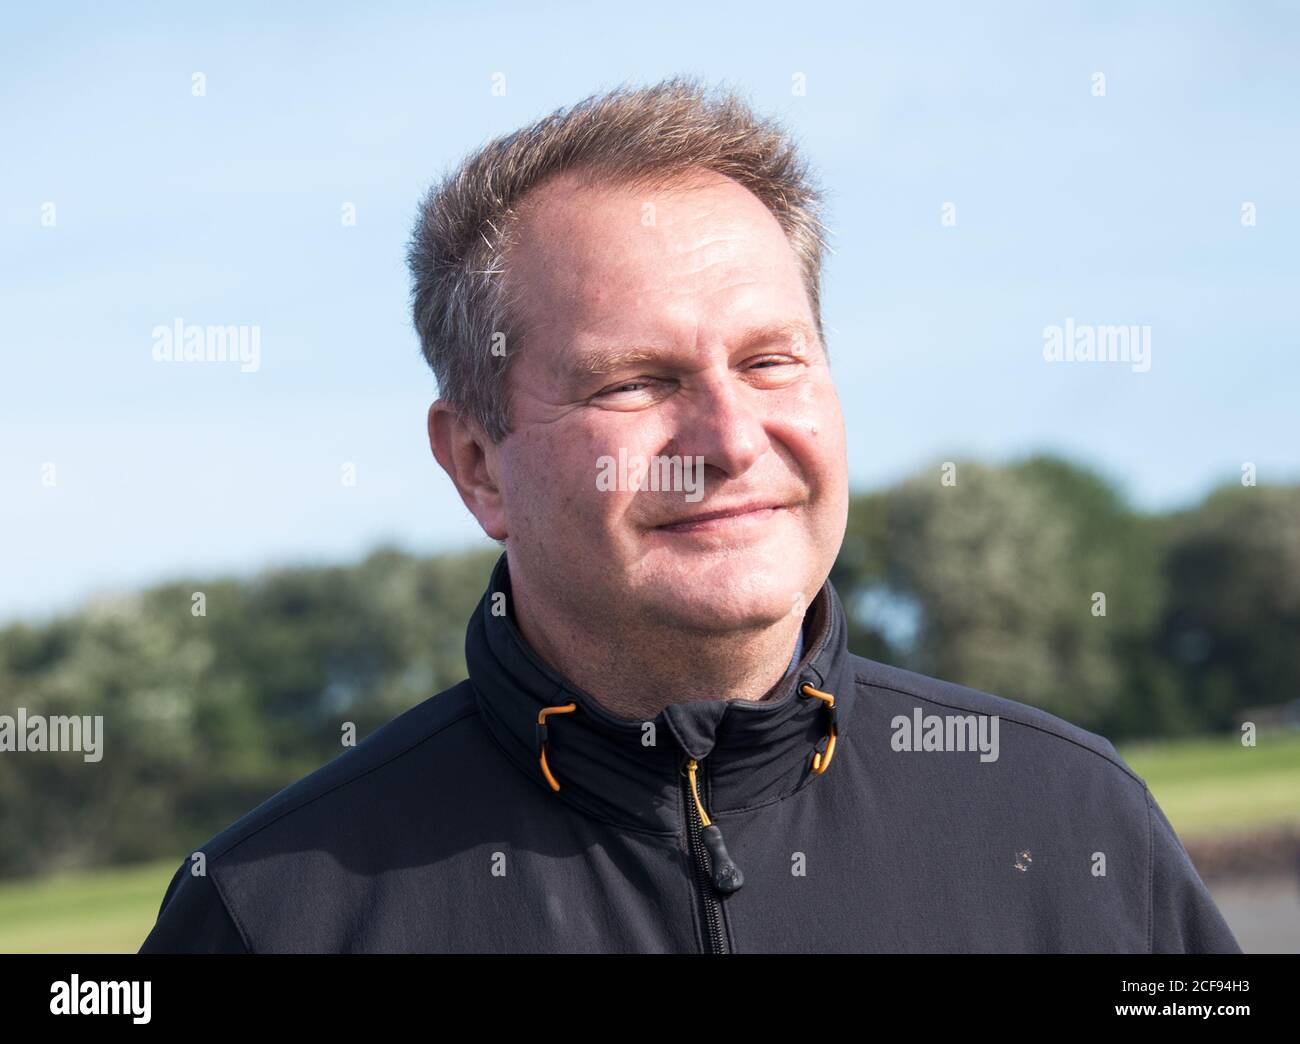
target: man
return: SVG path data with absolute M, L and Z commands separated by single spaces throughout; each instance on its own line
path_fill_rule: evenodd
M 419 705 L 221 832 L 178 869 L 143 951 L 738 952 L 1241 951 L 1159 807 L 1108 741 L 1032 707 L 867 660 L 847 650 L 844 609 L 828 578 L 845 532 L 848 500 L 845 431 L 821 333 L 818 198 L 789 140 L 734 99 L 679 80 L 594 98 L 482 149 L 425 200 L 410 251 L 416 328 L 441 390 L 428 419 L 431 450 L 486 533 L 506 546 L 466 633 L 467 680 Z

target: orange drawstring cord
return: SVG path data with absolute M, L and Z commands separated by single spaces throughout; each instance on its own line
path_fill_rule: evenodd
M 812 765 L 812 772 L 817 775 L 824 773 L 829 766 L 835 750 L 837 735 L 837 728 L 834 695 L 813 688 L 810 684 L 804 683 L 800 689 L 804 694 L 823 700 L 830 717 L 829 733 L 825 753 L 814 750 Z
M 577 704 L 572 702 L 563 706 L 546 707 L 539 712 L 537 724 L 537 742 L 540 764 L 542 772 L 547 781 L 554 791 L 558 791 L 561 787 L 550 770 L 547 762 L 546 749 L 548 735 L 547 716 L 551 714 L 571 713 L 577 709 Z
M 697 762 L 695 758 L 689 758 L 686 764 L 686 769 L 694 800 L 701 819 L 701 826 L 707 827 L 711 825 L 711 821 L 702 803 L 699 795 L 696 776 Z

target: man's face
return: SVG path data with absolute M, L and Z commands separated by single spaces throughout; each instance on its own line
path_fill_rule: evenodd
M 580 188 L 562 178 L 541 187 L 526 203 L 519 246 L 512 252 L 508 288 L 516 294 L 527 343 L 511 366 L 512 433 L 488 453 L 502 496 L 495 518 L 479 517 L 491 535 L 506 540 L 512 569 L 530 589 L 562 602 L 569 617 L 714 632 L 769 626 L 793 610 L 800 613 L 829 572 L 844 537 L 848 504 L 845 438 L 841 411 L 794 253 L 776 220 L 757 198 L 731 179 L 706 173 L 685 187 L 651 191 L 612 187 Z M 677 489 L 634 489 L 634 466 L 619 483 L 620 452 L 629 463 L 678 456 L 684 481 Z M 693 523 L 690 518 L 738 509 L 743 513 Z

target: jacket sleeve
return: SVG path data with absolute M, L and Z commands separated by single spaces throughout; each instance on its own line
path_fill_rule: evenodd
M 1161 808 L 1147 788 L 1145 792 L 1151 836 L 1151 883 L 1150 887 L 1151 933 L 1150 952 L 1155 953 L 1239 953 L 1243 952 L 1191 861 L 1185 849 Z
M 159 953 L 246 953 L 250 951 L 210 876 L 191 874 L 188 859 L 176 871 L 164 896 L 156 923 L 138 951 L 142 954 Z

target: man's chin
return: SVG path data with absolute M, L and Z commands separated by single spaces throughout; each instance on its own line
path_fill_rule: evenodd
M 738 551 L 730 555 L 674 556 L 672 561 L 645 559 L 640 565 L 653 567 L 653 573 L 643 576 L 642 592 L 645 603 L 657 603 L 657 616 L 671 618 L 683 627 L 712 633 L 773 625 L 792 612 L 801 614 L 806 605 L 806 575 L 793 551 L 783 557 Z

